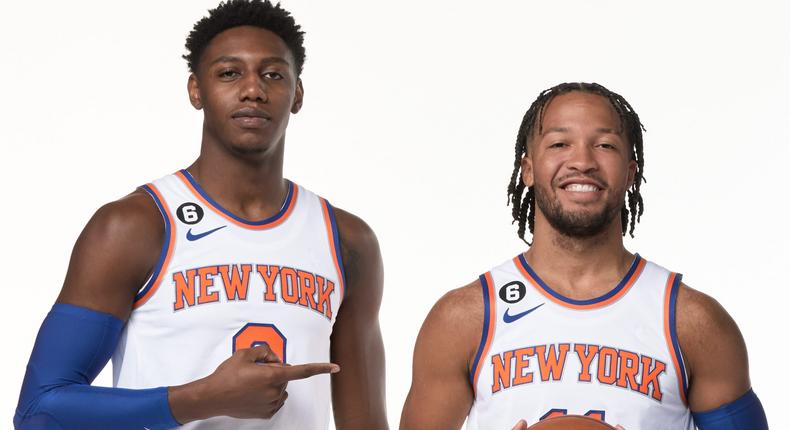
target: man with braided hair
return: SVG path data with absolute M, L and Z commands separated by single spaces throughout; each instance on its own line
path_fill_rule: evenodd
M 529 249 L 479 277 L 477 281 L 446 294 L 431 310 L 419 334 L 414 353 L 413 382 L 402 414 L 401 429 L 459 428 L 466 417 L 468 429 L 525 429 L 528 423 L 568 415 L 584 415 L 629 429 L 722 429 L 767 429 L 764 411 L 750 387 L 746 348 L 735 322 L 715 300 L 681 283 L 681 276 L 626 250 L 622 236 L 633 231 L 644 210 L 640 191 L 644 167 L 641 121 L 627 100 L 598 84 L 567 83 L 542 91 L 525 115 L 516 140 L 514 169 L 507 189 L 519 235 L 524 241 L 527 227 L 532 235 Z
M 62 291 L 39 332 L 26 373 L 14 421 L 17 430 L 160 430 L 183 426 L 188 429 L 328 429 L 332 407 L 337 429 L 386 429 L 383 346 L 378 317 L 383 285 L 382 263 L 376 236 L 364 221 L 283 177 L 284 144 L 288 119 L 302 108 L 304 89 L 300 78 L 305 57 L 303 33 L 289 12 L 267 0 L 227 0 L 196 23 L 187 40 L 188 94 L 191 105 L 203 114 L 203 130 L 199 157 L 188 167 L 154 181 L 99 209 L 76 242 Z M 95 387 L 90 384 L 112 355 L 113 388 Z

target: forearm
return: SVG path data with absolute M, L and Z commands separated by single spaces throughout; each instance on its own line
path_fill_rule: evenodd
M 18 409 L 14 419 L 14 425 L 17 430 L 66 430 L 70 429 L 93 430 L 111 429 L 124 430 L 138 430 L 145 427 L 151 430 L 170 429 L 179 425 L 171 413 L 168 404 L 167 388 L 158 388 L 139 390 L 99 387 L 87 385 L 70 384 L 45 391 L 36 396 L 34 401 L 23 411 Z
M 152 430 L 171 428 L 179 425 L 170 411 L 167 389 L 163 387 L 141 390 L 95 387 L 89 385 L 108 361 L 114 351 L 123 328 L 123 322 L 113 316 L 77 306 L 60 304 L 54 306 L 43 323 L 35 343 L 27 369 L 13 423 L 17 429 L 80 429 L 87 430 L 112 428 L 121 430 L 147 428 Z

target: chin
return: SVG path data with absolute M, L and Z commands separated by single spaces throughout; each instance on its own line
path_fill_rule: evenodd
M 266 136 L 247 134 L 245 135 L 239 136 L 231 140 L 229 145 L 228 145 L 233 152 L 244 154 L 255 154 L 267 152 L 276 146 L 276 142 L 274 142 Z

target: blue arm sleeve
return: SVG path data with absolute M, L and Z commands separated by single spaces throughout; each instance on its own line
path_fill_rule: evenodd
M 17 430 L 98 430 L 102 429 L 135 430 L 146 428 L 153 430 L 167 429 L 179 426 L 169 407 L 166 387 L 138 390 L 98 387 L 89 386 L 109 360 L 119 340 L 124 323 L 113 316 L 77 306 L 56 303 L 45 319 L 37 337 L 27 368 L 13 424 Z
M 710 411 L 694 413 L 692 414 L 696 425 L 700 430 L 768 430 L 767 418 L 760 401 L 751 389 L 739 398 L 732 402 Z

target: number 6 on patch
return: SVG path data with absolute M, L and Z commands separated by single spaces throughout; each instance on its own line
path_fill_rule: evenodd
M 286 338 L 273 324 L 249 323 L 243 327 L 233 336 L 232 351 L 251 348 L 258 345 L 267 344 L 272 351 L 280 358 L 283 363 L 286 363 Z

